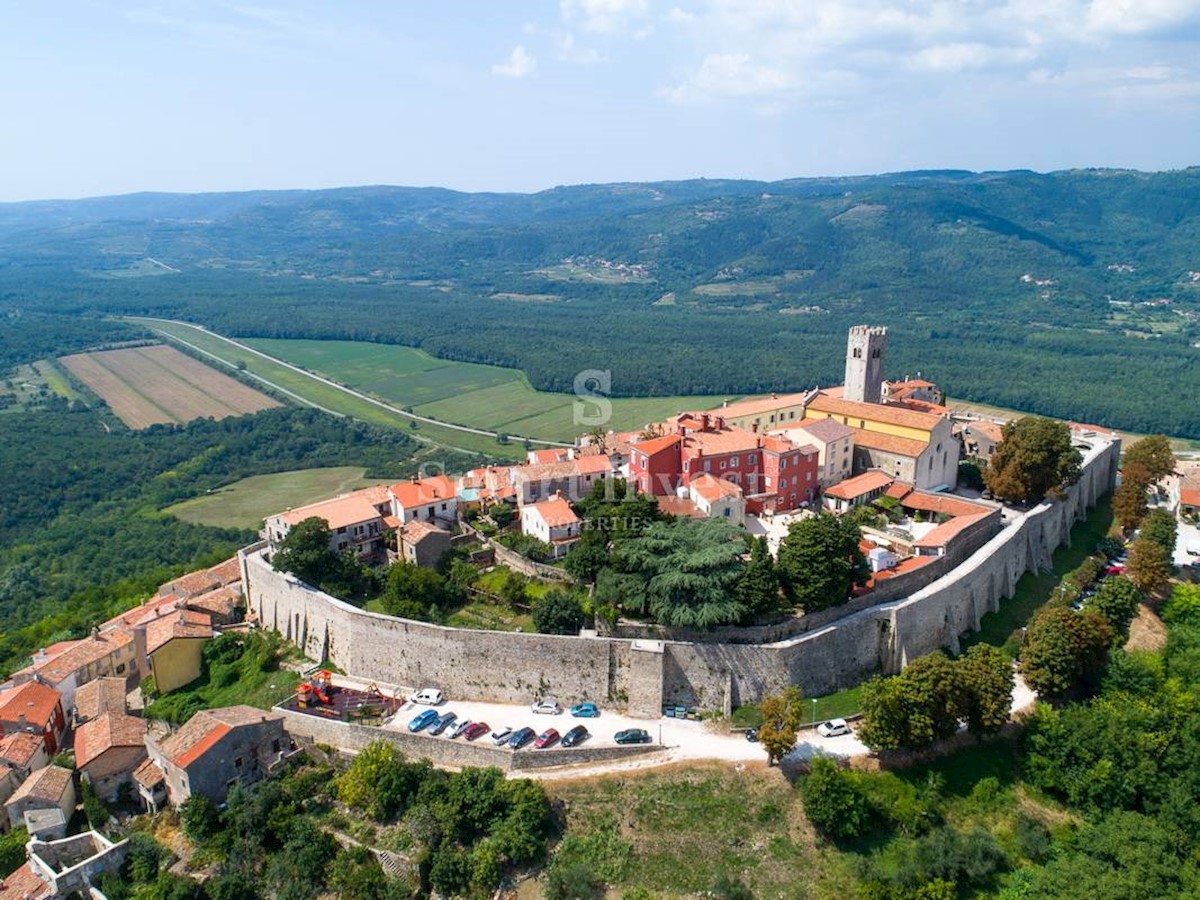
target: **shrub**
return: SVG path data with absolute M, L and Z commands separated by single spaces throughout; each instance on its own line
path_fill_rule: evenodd
M 807 817 L 817 829 L 834 840 L 841 840 L 857 838 L 866 832 L 870 825 L 870 809 L 865 797 L 847 775 L 831 761 L 825 758 L 815 758 L 812 764 L 811 773 L 802 781 L 801 792 Z

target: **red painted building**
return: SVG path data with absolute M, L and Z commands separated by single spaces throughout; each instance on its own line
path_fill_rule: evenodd
M 671 497 L 702 473 L 740 485 L 746 496 L 748 512 L 794 510 L 815 497 L 818 483 L 818 452 L 815 447 L 796 445 L 779 436 L 759 434 L 747 429 L 728 427 L 722 417 L 704 413 L 680 415 L 667 423 L 668 434 L 631 444 L 630 452 L 630 479 L 642 493 Z
M 37 681 L 29 681 L 0 694 L 0 730 L 6 735 L 22 732 L 40 736 L 49 756 L 53 756 L 61 745 L 66 726 L 66 721 L 60 694 L 55 689 Z

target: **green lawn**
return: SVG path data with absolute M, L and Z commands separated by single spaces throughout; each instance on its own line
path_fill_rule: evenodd
M 835 693 L 816 698 L 806 698 L 803 702 L 804 717 L 803 722 L 805 726 L 830 719 L 857 715 L 860 711 L 859 697 L 861 685 Z M 759 727 L 763 721 L 759 705 L 746 705 L 734 709 L 731 716 L 731 726 L 735 728 Z
M 1052 592 L 1059 584 L 1063 576 L 1080 565 L 1112 528 L 1113 520 L 1110 499 L 1106 496 L 1091 511 L 1087 519 L 1076 524 L 1071 531 L 1071 547 L 1062 546 L 1052 556 L 1053 574 L 1027 573 L 1018 580 L 1013 597 L 1002 601 L 998 612 L 986 614 L 982 619 L 980 631 L 966 635 L 962 642 L 963 651 L 973 644 L 987 643 L 1002 647 L 1014 631 L 1026 625 L 1034 612 L 1047 602 Z
M 306 469 L 251 477 L 239 481 L 203 496 L 184 501 L 167 508 L 165 512 L 190 523 L 210 526 L 258 529 L 267 515 L 332 497 L 374 483 L 365 479 L 362 466 Z

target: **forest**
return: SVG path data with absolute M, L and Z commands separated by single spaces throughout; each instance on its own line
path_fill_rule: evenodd
M 866 321 L 890 326 L 889 378 L 921 372 L 958 398 L 1139 431 L 1200 438 L 1200 412 L 1179 400 L 1200 390 L 1195 344 L 1200 343 L 1200 260 L 1192 254 L 1200 226 L 1200 169 L 1154 174 L 1106 170 L 990 173 L 932 172 L 861 178 L 754 182 L 708 181 L 561 188 L 533 195 L 477 195 L 402 187 L 194 196 L 151 195 L 49 204 L 13 204 L 0 209 L 0 313 L 62 317 L 138 314 L 183 318 L 237 336 L 355 339 L 417 346 L 445 358 L 518 367 L 538 389 L 568 391 L 581 368 L 609 369 L 615 395 L 744 394 L 840 382 L 845 328 Z M 165 261 L 180 272 L 150 275 L 145 258 Z M 1096 381 L 1104 373 L 1103 389 L 1077 390 Z
M 254 532 L 194 525 L 159 512 L 166 506 L 251 475 L 330 465 L 362 465 L 370 477 L 400 479 L 416 472 L 426 448 L 399 432 L 337 418 L 313 410 L 286 408 L 221 421 L 197 420 L 184 426 L 157 426 L 135 433 L 110 424 L 106 431 L 96 413 L 77 404 L 70 410 L 7 414 L 0 423 L 0 593 L 0 666 L 10 670 L 40 645 L 85 634 L 88 629 L 180 573 L 219 561 L 254 539 Z M 437 461 L 454 471 L 468 460 L 441 450 Z

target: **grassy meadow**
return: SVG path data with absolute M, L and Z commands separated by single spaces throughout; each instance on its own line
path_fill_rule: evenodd
M 265 517 L 288 508 L 301 506 L 366 486 L 375 482 L 365 479 L 363 467 L 333 467 L 298 470 L 246 478 L 202 496 L 174 504 L 163 511 L 192 524 L 231 528 L 259 528 Z

